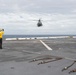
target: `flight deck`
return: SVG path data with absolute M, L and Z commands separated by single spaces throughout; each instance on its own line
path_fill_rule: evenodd
M 76 72 L 72 72 L 72 70 L 76 70 L 76 62 L 75 64 L 76 60 L 76 38 L 60 38 L 56 39 L 33 39 L 17 40 L 3 40 L 3 49 L 0 49 L 0 75 L 76 75 Z M 68 67 L 67 68 L 67 69 L 64 68 Z

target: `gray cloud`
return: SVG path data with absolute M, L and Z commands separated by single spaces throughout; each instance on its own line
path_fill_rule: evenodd
M 32 13 L 30 12 L 34 13 L 32 12 L 41 13 L 66 13 L 70 12 L 74 9 L 76 8 L 76 1 L 74 0 L 0 0 L 0 9 L 1 11 L 0 12 L 4 12 L 2 13 L 9 12 L 29 12 Z
M 71 34 L 75 34 L 76 30 L 76 21 L 75 23 L 76 19 L 76 0 L 0 0 L 0 24 L 1 22 L 0 27 L 1 27 L 5 29 L 5 34 Z M 32 20 L 39 20 L 37 19 L 42 18 L 42 20 L 45 20 L 41 22 L 43 22 L 43 26 L 39 28 L 37 26 L 37 22 L 33 22 Z M 50 20 L 48 21 L 44 21 L 46 20 Z M 10 30 L 10 33 L 9 32 Z

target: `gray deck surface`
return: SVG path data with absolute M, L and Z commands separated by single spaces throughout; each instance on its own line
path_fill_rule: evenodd
M 42 41 L 46 44 L 51 48 L 52 48 L 52 50 L 48 50 L 40 41 L 39 39 L 36 39 L 32 40 L 26 40 L 20 41 L 22 40 L 18 41 L 20 40 L 14 41 L 8 41 L 4 40 L 3 43 L 3 49 L 0 49 L 0 75 L 76 75 L 76 72 L 74 73 L 69 74 L 68 72 L 73 69 L 76 69 L 76 63 L 71 67 L 67 70 L 62 72 L 61 70 L 65 67 L 68 66 L 73 63 L 73 62 L 76 58 L 76 39 L 42 39 Z M 28 62 L 34 59 L 35 58 L 43 58 L 48 56 L 51 57 L 58 56 L 56 57 L 60 57 L 64 58 L 60 60 L 47 63 L 38 65 L 38 63 L 42 61 L 42 60 L 34 62 Z

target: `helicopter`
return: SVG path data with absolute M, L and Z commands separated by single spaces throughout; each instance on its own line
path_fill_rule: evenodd
M 35 21 L 39 21 L 37 23 L 37 27 L 39 27 L 43 26 L 42 21 L 41 23 L 41 19 L 37 20 L 32 20 Z
M 37 25 L 39 27 L 41 27 L 43 25 L 41 21 L 41 19 L 39 19 Z
M 43 26 L 42 20 L 43 22 L 44 20 L 39 19 L 40 20 L 35 20 L 33 21 L 38 21 L 37 26 L 39 27 Z M 46 21 L 51 21 L 49 20 L 45 20 Z

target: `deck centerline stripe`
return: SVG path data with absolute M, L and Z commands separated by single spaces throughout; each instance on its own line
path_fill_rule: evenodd
M 41 40 L 40 41 L 48 50 L 52 50 L 52 48 L 51 48 Z

